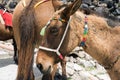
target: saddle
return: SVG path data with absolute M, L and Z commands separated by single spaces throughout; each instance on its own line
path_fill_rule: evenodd
M 6 26 L 7 27 L 12 27 L 12 13 L 6 11 L 6 8 L 5 10 L 1 9 L 0 10 L 0 22 Z

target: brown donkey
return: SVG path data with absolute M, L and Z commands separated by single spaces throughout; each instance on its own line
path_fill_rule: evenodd
M 68 26 L 69 15 L 70 16 L 76 12 L 77 10 L 78 8 L 79 10 L 80 5 L 82 2 L 81 0 L 77 0 L 75 1 L 71 4 L 66 7 L 65 7 L 58 11 L 54 14 L 56 16 L 51 17 L 51 18 L 46 25 L 41 31 L 41 33 L 44 31 L 42 30 L 47 28 L 46 33 L 44 37 L 41 45 L 45 46 L 46 47 L 50 48 L 52 49 L 48 49 L 47 53 L 46 50 L 44 53 L 44 50 L 41 50 L 38 52 L 37 60 L 36 64 L 37 62 L 37 66 L 44 75 L 45 73 L 45 76 L 43 76 L 43 80 L 54 80 L 54 76 L 57 65 L 56 65 L 60 60 L 63 68 L 62 71 L 63 71 L 62 75 L 62 77 L 63 75 L 62 80 L 66 80 L 66 73 L 65 64 L 66 64 L 63 58 L 67 53 L 65 50 L 61 49 L 61 47 L 60 47 L 62 44 L 63 43 L 59 42 L 63 40 L 62 36 L 63 36 L 65 29 L 66 31 L 66 26 L 65 28 L 66 24 L 68 28 L 69 24 Z M 61 51 L 62 53 L 63 52 L 62 56 L 60 53 Z M 64 10 L 62 14 L 61 11 L 63 10 Z M 40 49 L 44 47 L 42 47 L 40 46 Z M 58 53 L 57 54 L 53 53 L 54 52 Z M 68 15 L 65 14 L 68 12 Z M 59 53 L 59 47 L 60 49 L 60 51 Z M 49 51 L 53 51 L 53 52 L 49 52 Z M 66 49 L 66 47 L 63 48 Z M 61 39 L 62 37 L 62 40 Z
M 56 64 L 56 63 L 61 62 L 62 67 L 63 75 L 65 75 L 65 62 L 63 58 L 71 52 L 75 47 L 79 45 L 83 47 L 84 51 L 86 52 L 99 62 L 99 64 L 103 65 L 103 66 L 107 71 L 111 78 L 111 80 L 120 80 L 120 52 L 120 27 L 116 27 L 112 28 L 106 23 L 105 19 L 94 15 L 88 15 L 86 18 L 86 15 L 85 15 L 79 11 L 78 11 L 74 14 L 73 14 L 75 11 L 74 6 L 68 6 L 62 11 L 57 14 L 51 19 L 49 24 L 47 25 L 45 34 L 43 38 L 43 42 L 42 46 L 38 47 L 41 49 L 38 51 L 37 60 L 37 65 L 41 71 L 45 72 L 49 74 L 54 68 Z
M 53 14 L 61 5 L 60 1 L 56 0 L 21 0 L 16 7 L 13 14 L 13 28 L 15 40 L 17 44 L 18 54 L 19 58 L 18 59 L 18 64 L 19 62 L 18 69 L 17 80 L 34 80 L 33 69 L 34 50 L 34 48 L 39 46 L 41 42 L 42 37 L 41 37 L 39 33 L 40 33 L 41 29 L 48 21 L 53 15 Z
M 12 26 L 9 26 L 2 23 L 0 23 L 0 39 L 1 41 L 5 41 L 11 39 L 13 40 L 13 46 L 14 46 L 14 57 L 13 57 L 16 64 L 17 64 L 17 48 L 16 48 L 16 43 L 14 39 L 14 36 L 13 36 L 13 29 Z M 5 12 L 5 15 L 4 16 L 7 14 L 9 14 L 8 12 Z M 4 12 L 2 9 L 0 9 L 2 11 Z M 7 20 L 7 18 L 5 20 Z M 2 18 L 2 15 L 1 18 Z M 0 19 L 3 20 L 3 19 Z M 11 14 L 11 13 L 10 13 Z M 4 17 L 5 18 L 5 17 Z
M 10 39 L 14 38 L 13 37 L 13 32 L 12 27 L 6 28 L 5 25 L 0 23 L 0 40 L 4 41 Z

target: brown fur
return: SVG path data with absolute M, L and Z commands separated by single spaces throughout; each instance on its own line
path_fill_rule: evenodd
M 88 16 L 89 21 L 88 19 L 89 32 L 87 36 L 86 47 L 84 47 L 84 50 L 90 55 L 94 58 L 101 64 L 106 68 L 106 67 L 110 67 L 110 65 L 114 63 L 119 55 L 120 55 L 119 53 L 120 47 L 119 49 L 120 43 L 119 37 L 120 31 L 120 27 L 110 28 L 107 24 L 104 19 L 99 17 L 90 15 L 91 16 Z M 113 65 L 112 69 L 108 70 L 108 72 L 110 75 L 112 80 L 119 80 L 120 78 L 119 76 L 116 76 L 120 74 L 119 71 L 119 69 L 116 69 L 114 66 L 119 62 L 119 58 L 116 64 L 115 62 L 115 65 Z M 78 25 L 77 29 L 76 29 L 79 35 L 82 36 L 82 33 L 80 32 L 83 32 L 83 27 L 80 27 L 84 25 L 84 23 L 82 23 L 82 21 L 78 24 L 77 18 L 76 21 L 74 17 L 73 22 L 71 22 L 72 27 L 75 27 L 72 25 L 76 24 Z M 82 13 L 78 12 L 77 11 L 76 15 L 83 16 L 85 16 Z M 116 74 L 115 71 L 118 71 L 119 74 Z M 115 74 L 114 78 L 113 79 L 114 72 Z M 81 17 L 83 21 L 84 17 L 83 18 Z
M 5 26 L 5 25 L 0 23 L 0 40 L 3 41 L 11 39 L 13 40 L 13 44 L 12 42 L 14 49 L 14 54 L 13 58 L 16 64 L 18 63 L 17 60 L 17 52 L 16 43 L 14 39 L 13 32 L 13 28 L 11 27 Z
M 25 0 L 26 6 L 23 5 L 23 1 L 20 1 L 18 5 L 17 5 L 13 14 L 13 27 L 15 39 L 16 41 L 19 54 L 19 58 L 18 63 L 19 61 L 18 70 L 17 80 L 34 80 L 33 70 L 33 66 L 34 48 L 39 46 L 41 42 L 42 37 L 41 37 L 39 33 L 40 33 L 42 27 L 44 27 L 48 20 L 52 17 L 54 12 L 55 12 L 56 9 L 54 5 L 53 6 L 55 0 L 52 1 L 52 0 L 45 2 L 39 5 L 35 8 L 34 9 L 34 5 L 40 1 L 43 1 L 41 0 Z
M 75 2 L 67 6 L 62 13 L 60 13 L 59 12 L 61 12 L 61 10 L 59 11 L 58 10 L 58 15 L 57 13 L 53 18 L 55 17 L 55 18 L 59 19 L 60 16 L 64 21 L 65 19 L 65 22 L 63 22 L 59 20 L 52 20 L 49 26 L 47 27 L 46 32 L 46 33 L 42 42 L 45 44 L 42 44 L 43 46 L 53 48 L 51 49 L 55 49 L 57 48 L 62 36 L 64 31 L 66 27 L 65 27 L 67 24 L 67 20 L 69 20 L 69 16 L 75 13 L 76 11 L 79 7 L 81 3 L 81 0 L 76 0 Z M 50 67 L 52 72 L 52 69 L 54 73 L 55 72 L 57 71 L 53 69 L 54 65 L 55 65 L 60 61 L 62 66 L 62 74 L 63 78 L 61 79 L 66 80 L 66 70 L 65 66 L 66 64 L 65 60 L 61 60 L 60 59 L 56 53 L 51 52 L 43 50 L 44 51 L 40 52 L 42 51 L 38 52 L 37 65 L 38 65 L 40 70 L 45 71 L 47 72 L 49 69 Z M 46 56 L 43 55 L 39 56 L 39 54 L 47 54 L 48 57 L 46 57 L 47 61 L 45 63 L 47 63 L 50 65 L 46 65 L 45 66 L 44 62 L 42 62 L 40 61 L 39 63 L 39 58 L 44 57 Z M 62 45 L 62 48 L 60 48 L 60 52 L 62 52 L 63 57 L 67 54 L 65 50 L 66 50 L 67 45 L 66 45 L 64 45 L 64 47 Z M 53 62 L 50 62 L 50 59 L 51 58 L 55 59 L 54 62 L 54 64 L 53 63 Z M 63 45 L 65 42 L 67 43 L 65 44 L 68 44 L 68 41 L 65 41 L 64 43 L 63 41 Z M 68 15 L 65 14 L 68 13 Z M 46 67 L 48 68 L 43 68 Z M 57 31 L 58 29 L 58 33 Z M 50 58 L 48 58 L 49 56 Z M 52 80 L 54 80 L 53 78 Z
M 0 23 L 0 40 L 4 41 L 10 39 L 14 38 L 13 37 L 13 31 L 12 27 L 10 28 L 6 28 L 5 25 L 4 25 Z
M 109 26 L 108 25 L 104 19 L 100 17 L 93 15 L 88 15 L 88 23 L 89 29 L 87 37 L 87 40 L 84 47 L 83 48 L 85 51 L 86 52 L 99 62 L 104 67 L 105 67 L 112 80 L 120 80 L 120 65 L 119 67 L 120 60 L 119 56 L 120 56 L 120 37 L 120 27 L 116 27 L 112 28 Z M 79 11 L 77 11 L 72 17 L 71 21 L 70 22 L 70 27 L 65 39 L 60 50 L 60 51 L 64 57 L 65 56 L 77 46 L 79 45 L 81 41 L 83 36 L 84 20 L 85 15 Z M 53 20 L 50 25 L 46 31 L 46 36 L 44 37 L 45 41 L 46 41 L 44 46 L 52 48 L 56 48 L 58 45 L 65 29 L 65 25 L 66 24 L 62 23 L 62 27 L 60 21 L 56 22 L 56 20 Z M 52 28 L 50 27 L 54 27 L 58 28 L 59 32 L 58 30 L 57 36 L 52 37 L 54 36 L 48 31 Z M 61 18 L 68 20 L 68 17 L 70 17 L 69 12 L 69 8 L 66 12 L 65 10 L 60 13 L 65 13 L 67 18 L 63 17 Z M 56 54 L 44 51 L 44 52 L 41 53 L 49 54 L 53 54 L 54 57 Z M 57 60 L 58 57 L 57 57 L 53 59 L 56 60 Z M 59 16 L 60 14 L 56 15 Z M 65 67 L 66 66 L 62 67 L 65 68 Z M 39 52 L 38 54 L 40 54 Z M 53 58 L 52 56 L 51 58 Z M 49 62 L 49 59 L 48 60 Z

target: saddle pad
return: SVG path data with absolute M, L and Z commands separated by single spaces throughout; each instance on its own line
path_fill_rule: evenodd
M 4 10 L 0 10 L 0 13 L 5 23 L 5 27 L 6 26 L 12 27 L 12 14 L 7 12 L 4 12 Z

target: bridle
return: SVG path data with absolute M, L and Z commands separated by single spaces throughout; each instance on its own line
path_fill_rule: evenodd
M 53 49 L 41 46 L 39 46 L 39 50 L 40 49 L 52 52 L 56 52 L 56 53 L 60 58 L 62 61 L 64 59 L 62 54 L 59 52 L 61 51 L 59 51 L 62 44 L 65 38 L 66 34 L 67 33 L 70 22 L 71 18 L 69 20 L 66 28 L 62 38 L 57 48 L 58 49 Z M 41 36 L 44 36 L 45 31 L 49 24 L 50 24 L 52 20 L 53 20 L 55 19 L 50 19 L 47 23 L 42 29 L 40 33 Z M 34 5 L 34 9 L 35 8 L 41 4 L 50 0 L 43 0 Z M 22 5 L 23 3 L 24 8 L 26 5 L 25 0 L 23 0 Z M 60 18 L 57 20 L 61 21 L 65 21 L 63 19 Z M 57 12 L 58 11 L 54 12 L 57 13 Z
M 71 18 L 72 17 L 70 17 L 65 30 L 61 40 L 57 48 L 56 49 L 46 48 L 48 47 L 39 46 L 39 50 L 40 49 L 52 52 L 56 52 L 56 53 L 60 58 L 62 61 L 64 59 L 62 54 L 59 52 L 61 51 L 59 51 L 62 44 L 64 40 L 68 30 L 70 24 Z M 86 16 L 85 17 L 85 22 L 84 20 L 85 24 L 84 29 L 83 38 L 82 43 L 81 41 L 80 46 L 84 46 L 86 41 L 86 36 L 88 33 L 88 27 L 87 20 L 88 20 Z M 50 19 L 47 23 L 45 27 L 42 28 L 44 29 L 42 29 L 40 34 L 43 36 L 44 36 L 44 33 L 46 29 L 51 22 L 53 20 Z M 62 18 L 58 19 L 58 20 L 62 20 L 60 19 Z
M 48 47 L 39 46 L 39 49 L 46 50 L 47 51 L 54 52 L 58 55 L 61 60 L 65 59 L 64 58 L 62 54 L 60 52 L 60 48 L 64 40 L 68 30 L 70 24 L 71 18 L 71 16 L 68 22 L 65 30 L 61 40 L 57 48 L 56 49 L 46 48 Z M 42 28 L 46 29 L 49 24 L 50 24 L 52 20 L 49 20 L 45 27 Z M 61 20 L 61 18 L 57 19 L 60 20 Z

